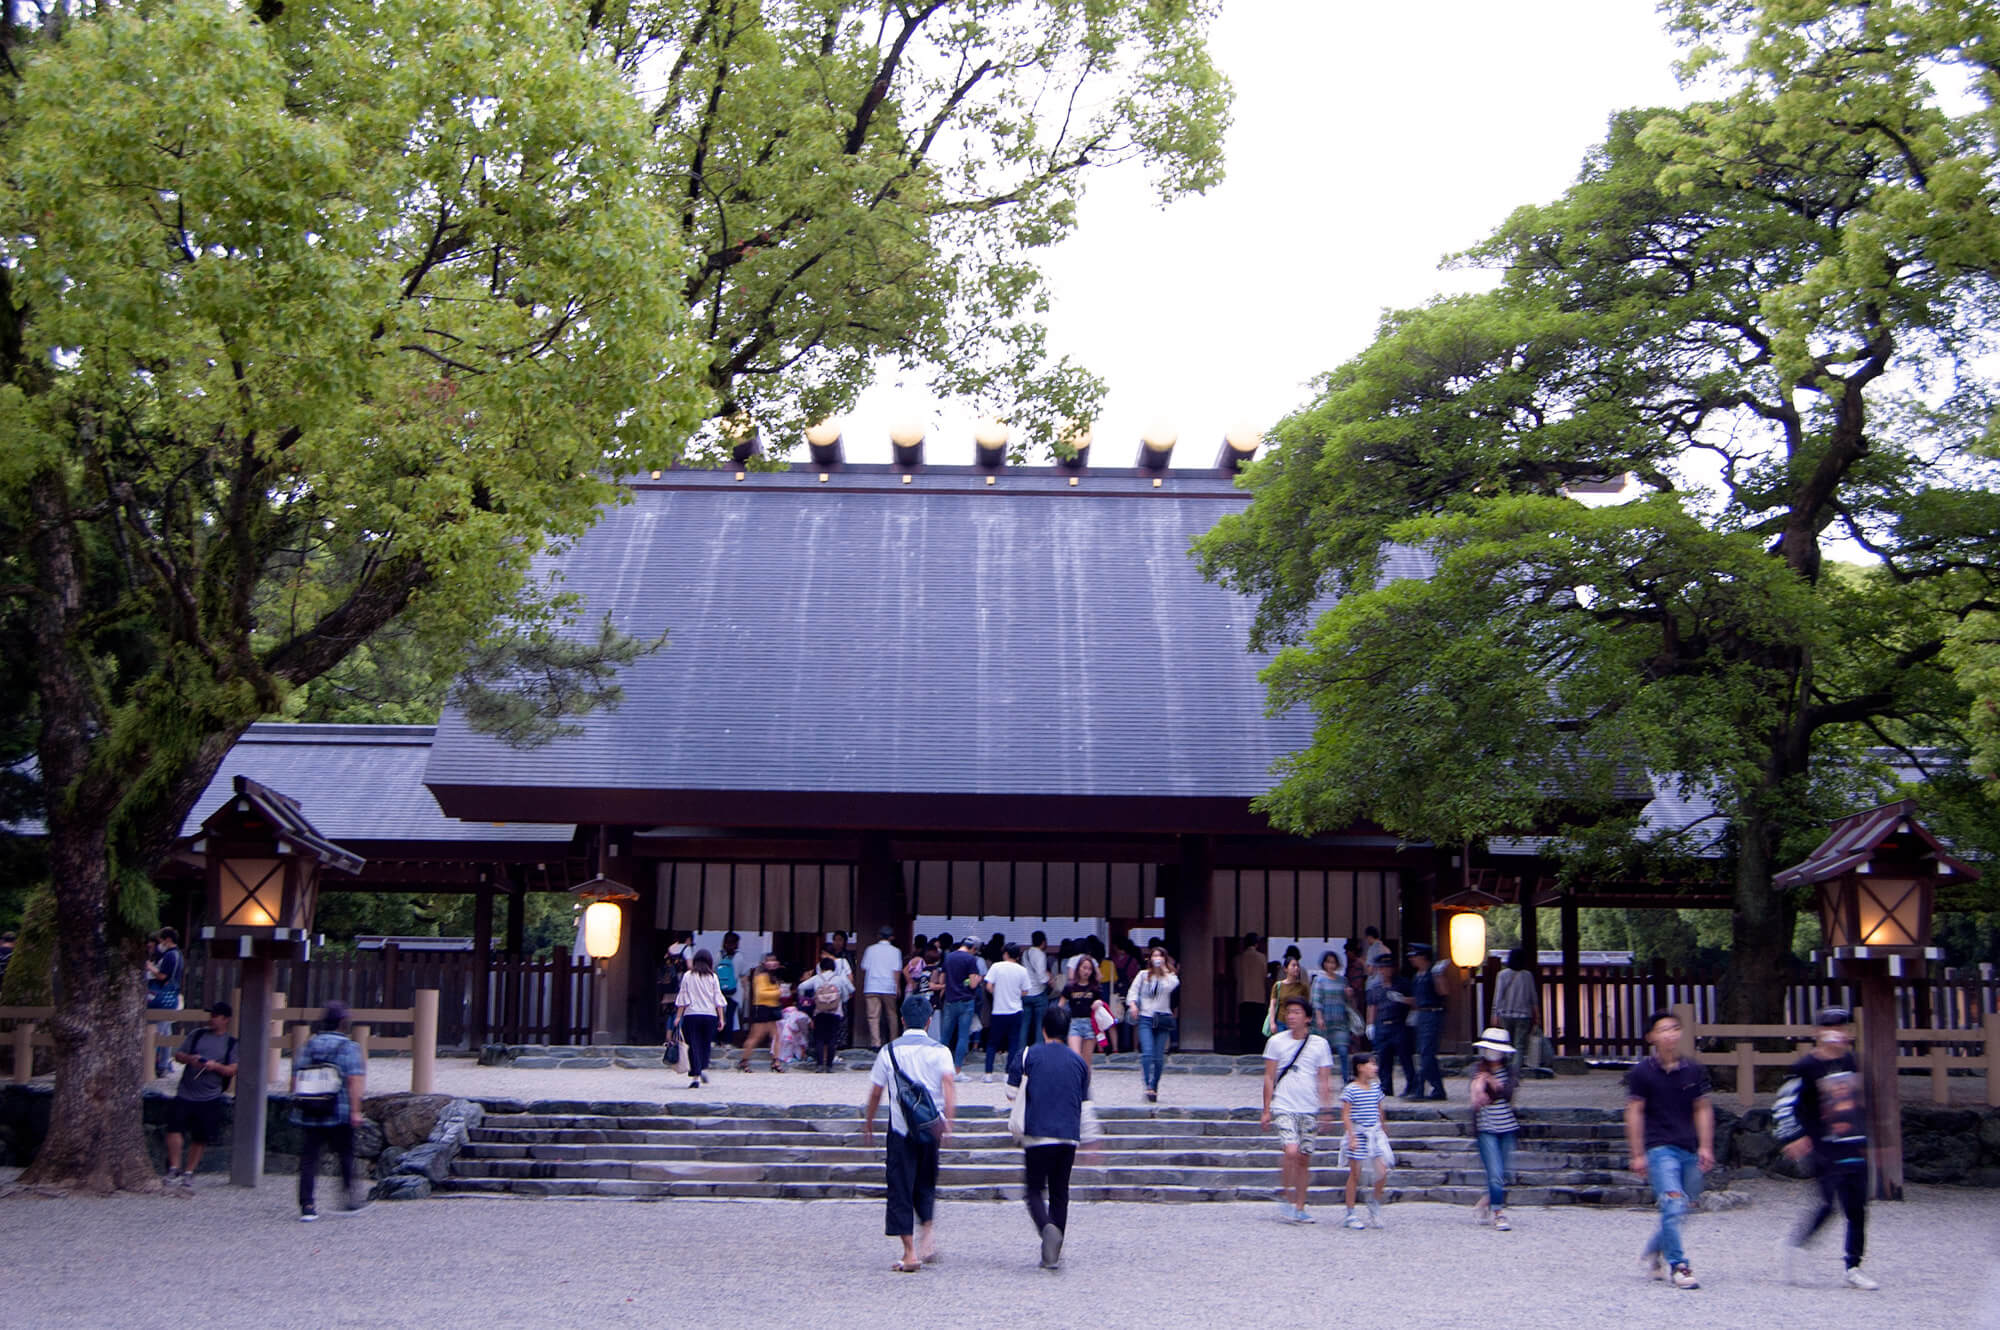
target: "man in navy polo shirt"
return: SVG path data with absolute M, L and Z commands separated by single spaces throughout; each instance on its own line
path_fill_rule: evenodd
M 1713 1143 L 1714 1116 L 1708 1074 L 1701 1065 L 1681 1056 L 1683 1027 L 1671 1011 L 1658 1011 L 1647 1018 L 1646 1037 L 1652 1051 L 1627 1074 L 1628 1097 L 1624 1117 L 1632 1171 L 1649 1180 L 1660 1212 L 1660 1226 L 1642 1252 L 1642 1264 L 1653 1279 L 1669 1279 L 1676 1289 L 1699 1288 L 1682 1246 L 1679 1221 L 1699 1197 L 1702 1174 L 1714 1168 Z
M 975 1015 L 975 999 L 981 988 L 982 980 L 976 953 L 977 939 L 969 935 L 943 959 L 945 982 L 941 1009 L 940 1042 L 952 1051 L 954 1066 L 960 1079 L 964 1079 L 963 1067 L 966 1059 Z

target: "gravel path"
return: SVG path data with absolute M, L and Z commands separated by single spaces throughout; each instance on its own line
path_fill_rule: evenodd
M 1684 1293 L 1639 1277 L 1635 1256 L 1653 1223 L 1647 1211 L 1517 1210 L 1512 1234 L 1472 1227 L 1465 1210 L 1421 1203 L 1391 1206 L 1385 1233 L 1279 1225 L 1262 1205 L 1082 1205 L 1074 1210 L 1065 1270 L 1053 1275 L 1036 1269 L 1037 1247 L 1018 1204 L 947 1205 L 939 1222 L 944 1263 L 914 1276 L 891 1275 L 878 1202 L 663 1202 L 454 1199 L 385 1204 L 306 1226 L 295 1222 L 290 1179 L 272 1179 L 253 1193 L 206 1180 L 191 1199 L 0 1199 L 0 1280 L 10 1327 L 106 1327 L 188 1320 L 216 1330 L 301 1326 L 644 1326 L 741 1323 L 745 1315 L 789 1325 L 820 1314 L 932 1321 L 950 1305 L 976 1321 L 1119 1308 L 1173 1325 L 1256 1309 L 1297 1325 L 1345 1324 L 1355 1307 L 1375 1306 L 1364 1324 L 1422 1307 L 1419 1324 L 1533 1325 L 1542 1330 L 1678 1321 L 1716 1328 L 1885 1324 L 1908 1330 L 2000 1327 L 2000 1209 L 1991 1193 L 1912 1187 L 1908 1202 L 1871 1209 L 1871 1271 L 1885 1287 L 1872 1295 L 1838 1288 L 1837 1237 L 1823 1234 L 1804 1287 L 1778 1282 L 1773 1246 L 1807 1197 L 1800 1184 L 1750 1182 L 1750 1207 L 1690 1220 L 1687 1245 L 1704 1288 Z M 1274 1299 L 1274 1279 L 1297 1291 Z

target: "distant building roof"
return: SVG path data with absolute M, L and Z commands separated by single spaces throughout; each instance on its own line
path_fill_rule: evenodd
M 1310 740 L 1309 717 L 1267 717 L 1260 659 L 1246 652 L 1253 602 L 1201 578 L 1188 554 L 1190 541 L 1249 500 L 1226 475 L 1182 472 L 804 465 L 777 472 L 679 471 L 634 486 L 633 502 L 613 509 L 559 561 L 562 587 L 636 637 L 670 633 L 669 646 L 623 672 L 623 707 L 582 719 L 582 734 L 524 752 L 470 731 L 459 713 L 443 716 L 425 777 L 445 808 L 462 815 L 718 824 L 838 823 L 870 816 L 964 819 L 997 794 L 1043 801 L 1227 801 L 1240 809 L 1271 786 L 1271 762 Z M 1393 576 L 1428 576 L 1427 557 L 1399 549 L 1389 561 Z M 872 795 L 865 813 L 846 798 Z

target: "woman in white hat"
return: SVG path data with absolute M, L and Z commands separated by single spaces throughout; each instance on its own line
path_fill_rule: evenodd
M 1512 1103 L 1519 1080 L 1510 1062 L 1516 1050 L 1505 1029 L 1489 1026 L 1474 1045 L 1480 1056 L 1472 1072 L 1470 1099 L 1473 1111 L 1477 1148 L 1487 1177 L 1487 1193 L 1475 1206 L 1475 1221 L 1505 1232 L 1512 1227 L 1505 1214 L 1507 1176 L 1510 1171 L 1519 1125 Z

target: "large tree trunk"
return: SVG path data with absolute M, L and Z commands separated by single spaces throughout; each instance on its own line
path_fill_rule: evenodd
M 1774 1023 L 1783 1021 L 1785 997 L 1792 967 L 1791 946 L 1794 913 L 1786 897 L 1772 887 L 1773 830 L 1765 820 L 1754 812 L 1747 817 L 1737 855 L 1732 914 L 1733 937 L 1719 996 L 1723 1024 Z
M 56 968 L 57 1002 L 52 1031 L 56 1046 L 54 1094 L 48 1135 L 21 1182 L 97 1191 L 158 1190 L 160 1184 L 145 1145 L 140 1104 L 141 1070 L 140 1032 L 145 996 L 143 947 L 113 924 L 113 893 L 102 834 L 51 824 L 51 870 L 58 898 Z

